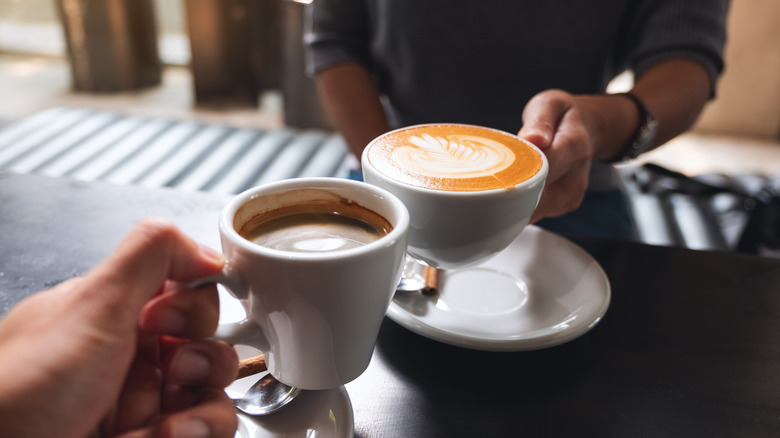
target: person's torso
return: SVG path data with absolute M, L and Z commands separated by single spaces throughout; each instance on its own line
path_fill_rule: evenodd
M 620 59 L 622 23 L 627 1 L 584 2 L 577 0 L 485 0 L 463 1 L 439 0 L 368 0 L 371 23 L 371 55 L 381 91 L 387 95 L 392 113 L 398 125 L 437 122 L 458 122 L 484 125 L 515 132 L 521 127 L 521 114 L 526 102 L 535 94 L 545 89 L 558 88 L 575 94 L 602 93 L 610 79 L 622 68 Z

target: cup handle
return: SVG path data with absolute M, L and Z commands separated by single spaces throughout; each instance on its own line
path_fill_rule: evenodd
M 205 277 L 195 280 L 188 285 L 189 288 L 197 288 L 210 283 L 222 284 L 231 295 L 242 302 L 247 313 L 246 318 L 240 321 L 220 324 L 211 339 L 224 341 L 233 344 L 247 345 L 267 352 L 269 345 L 267 339 L 258 325 L 251 320 L 251 307 L 245 304 L 249 297 L 249 290 L 240 274 L 227 263 L 220 274 Z

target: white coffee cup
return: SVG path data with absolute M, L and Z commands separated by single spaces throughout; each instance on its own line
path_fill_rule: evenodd
M 532 144 L 506 132 L 471 125 L 457 124 L 427 124 L 407 127 L 388 132 L 372 141 L 363 152 L 361 163 L 365 182 L 383 188 L 400 198 L 409 210 L 411 217 L 408 254 L 430 266 L 442 269 L 456 269 L 476 265 L 506 248 L 521 232 L 528 223 L 538 203 L 548 171 L 548 163 L 543 153 Z M 516 157 L 530 157 L 537 165 L 524 175 L 510 177 L 520 180 L 507 186 L 487 189 L 480 188 L 481 183 L 488 187 L 492 171 L 503 176 L 520 163 L 502 164 Z M 445 182 L 438 188 L 426 187 L 427 183 L 437 178 Z M 460 161 L 460 147 L 479 153 L 467 155 Z M 505 148 L 509 143 L 518 153 Z M 484 142 L 479 139 L 483 134 L 487 138 Z M 404 148 L 412 152 L 399 153 Z M 428 164 L 432 170 L 426 175 Z M 454 134 L 445 134 L 451 130 Z
M 406 251 L 409 217 L 407 209 L 396 197 L 380 188 L 351 180 L 331 178 L 303 178 L 286 180 L 250 189 L 234 198 L 221 213 L 219 227 L 223 251 L 227 262 L 222 274 L 198 281 L 221 283 L 244 304 L 248 316 L 241 322 L 220 324 L 215 337 L 232 343 L 252 346 L 264 352 L 269 372 L 282 383 L 304 389 L 324 389 L 338 387 L 358 377 L 368 366 L 381 323 L 401 276 Z M 305 205 L 325 199 L 359 205 L 385 218 L 393 229 L 375 241 L 354 248 L 316 252 L 297 252 L 264 247 L 247 240 L 239 232 L 246 222 L 256 215 L 290 205 Z

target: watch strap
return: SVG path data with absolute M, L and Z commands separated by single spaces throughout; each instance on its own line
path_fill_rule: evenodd
M 634 159 L 639 155 L 649 149 L 655 136 L 657 129 L 657 121 L 654 116 L 648 109 L 642 100 L 634 94 L 629 92 L 613 94 L 616 96 L 624 96 L 630 99 L 635 105 L 639 114 L 639 126 L 621 153 L 609 161 L 613 163 Z

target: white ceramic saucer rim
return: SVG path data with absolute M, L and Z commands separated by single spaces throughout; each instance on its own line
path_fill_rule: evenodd
M 408 312 L 393 300 L 386 314 L 391 320 L 416 333 L 434 340 L 448 344 L 475 350 L 496 351 L 525 351 L 546 348 L 562 344 L 578 338 L 592 329 L 603 317 L 609 306 L 611 298 L 611 290 L 609 281 L 603 269 L 586 251 L 567 239 L 530 224 L 510 246 L 521 244 L 523 239 L 535 236 L 548 241 L 556 241 L 573 257 L 596 271 L 595 282 L 600 286 L 590 295 L 601 300 L 596 307 L 564 329 L 553 331 L 552 326 L 541 330 L 535 330 L 525 333 L 518 333 L 509 338 L 488 338 L 457 333 L 428 324 L 422 319 Z

